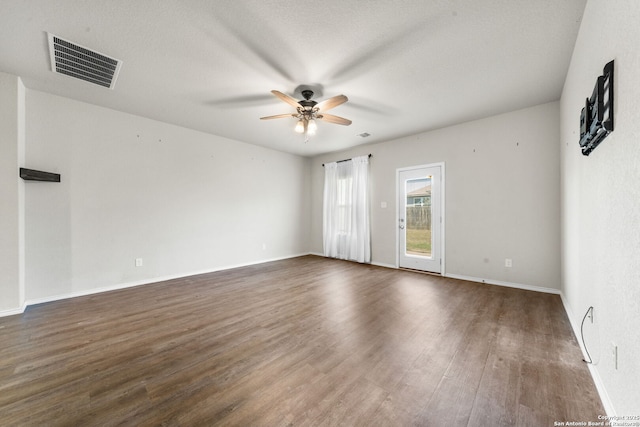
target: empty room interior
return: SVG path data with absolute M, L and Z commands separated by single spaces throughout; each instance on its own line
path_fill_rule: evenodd
M 57 0 L 46 2 L 0 1 L 0 425 L 366 425 L 477 426 L 640 425 L 640 309 L 640 3 L 632 0 L 430 0 L 290 2 L 273 0 L 151 2 Z

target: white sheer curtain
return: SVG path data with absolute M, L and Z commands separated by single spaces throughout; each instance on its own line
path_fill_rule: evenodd
M 368 182 L 368 174 L 369 156 L 360 156 L 347 161 L 329 163 L 325 164 L 324 202 L 323 209 L 323 233 L 324 255 L 330 257 L 351 260 L 363 263 L 371 263 L 370 234 L 370 216 Z

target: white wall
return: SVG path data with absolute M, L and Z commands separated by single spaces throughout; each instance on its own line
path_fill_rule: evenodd
M 11 314 L 21 311 L 24 301 L 24 183 L 19 177 L 19 168 L 23 165 L 24 155 L 24 143 L 25 89 L 20 78 L 0 72 L 0 314 Z
M 394 266 L 396 262 L 396 169 L 415 165 L 445 162 L 446 176 L 446 204 L 445 211 L 446 233 L 446 274 L 534 287 L 560 289 L 560 211 L 560 176 L 558 147 L 559 129 L 559 104 L 555 102 L 387 142 L 362 146 L 355 149 L 314 158 L 312 164 L 311 252 L 322 253 L 322 219 L 323 163 L 369 153 L 374 154 L 371 160 L 372 202 L 372 257 L 374 263 Z M 505 257 L 513 260 L 513 268 L 504 268 Z M 388 208 L 380 208 L 383 201 L 387 202 Z
M 586 322 L 585 329 L 587 346 L 595 362 L 593 371 L 609 411 L 621 415 L 640 415 L 640 258 L 640 24 L 640 2 L 633 0 L 588 0 L 561 100 L 562 203 L 562 278 L 565 301 L 573 323 L 578 327 L 589 305 L 594 307 L 594 323 Z M 604 65 L 613 58 L 615 63 L 615 131 L 588 157 L 582 156 L 579 149 L 579 117 L 585 98 L 590 96 L 597 76 L 601 75 Z M 618 346 L 618 367 L 616 371 L 611 353 L 612 342 Z
M 308 159 L 247 144 L 31 90 L 27 90 L 27 129 L 26 158 L 28 167 L 62 174 L 60 183 L 28 183 L 26 194 L 26 301 L 32 302 L 92 292 L 103 289 L 292 256 L 307 252 L 309 188 Z M 143 258 L 143 267 L 135 267 L 135 258 Z

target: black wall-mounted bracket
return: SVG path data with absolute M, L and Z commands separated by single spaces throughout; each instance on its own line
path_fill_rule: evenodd
M 61 178 L 60 174 L 53 173 L 24 168 L 20 168 L 19 174 L 22 179 L 28 181 L 56 182 L 60 182 Z
M 614 129 L 614 61 L 611 61 L 604 66 L 603 75 L 598 77 L 591 97 L 586 99 L 585 107 L 581 110 L 580 121 L 580 138 L 579 142 L 583 155 L 588 156 Z

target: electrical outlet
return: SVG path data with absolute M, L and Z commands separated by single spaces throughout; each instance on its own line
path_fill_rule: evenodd
M 136 258 L 135 261 L 135 265 L 136 267 L 140 267 L 143 266 L 143 259 L 141 258 Z
M 512 259 L 508 258 L 506 258 L 505 261 L 505 267 L 510 268 L 511 268 L 513 264 L 512 263 Z
M 614 365 L 614 369 L 617 370 L 618 370 L 618 346 L 614 343 L 612 341 L 611 346 L 611 355 Z

